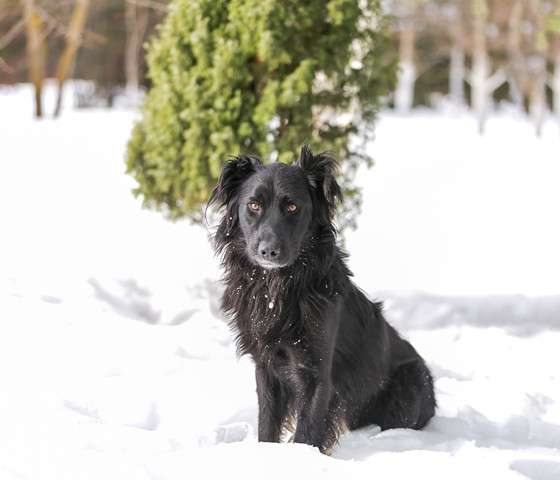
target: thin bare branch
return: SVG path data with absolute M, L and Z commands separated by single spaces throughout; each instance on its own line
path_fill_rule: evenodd
M 0 39 L 0 50 L 4 49 L 8 45 L 21 33 L 25 30 L 25 23 L 24 19 L 22 19 L 12 26 Z
M 161 2 L 154 0 L 126 0 L 127 3 L 135 5 L 141 7 L 148 8 L 162 12 L 168 12 L 170 8 L 167 3 Z
M 1 56 L 0 58 L 0 70 L 8 74 L 12 74 L 14 70 Z
M 508 77 L 507 77 L 505 68 L 499 67 L 487 80 L 487 85 L 488 93 L 490 94 L 500 87 L 503 84 L 507 81 Z

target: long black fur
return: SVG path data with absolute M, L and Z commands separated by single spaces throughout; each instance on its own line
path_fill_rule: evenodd
M 352 275 L 345 263 L 346 256 L 336 244 L 336 231 L 333 221 L 336 206 L 342 195 L 335 178 L 336 161 L 327 154 L 315 155 L 305 146 L 298 161 L 292 166 L 275 164 L 264 167 L 256 157 L 236 157 L 227 163 L 208 203 L 222 208 L 222 215 L 214 238 L 216 251 L 222 255 L 226 287 L 221 304 L 237 335 L 239 354 L 250 354 L 255 363 L 259 413 L 258 441 L 279 442 L 284 428 L 295 425 L 294 441 L 314 445 L 327 452 L 334 446 L 341 431 L 376 423 L 382 428 L 423 428 L 434 414 L 435 404 L 432 377 L 422 358 L 384 319 L 381 304 L 370 301 L 350 279 Z M 247 215 L 244 189 L 249 184 L 268 189 L 281 188 L 288 192 L 302 184 L 307 190 L 311 205 L 301 205 L 312 212 L 293 262 L 280 268 L 264 269 L 255 262 L 247 240 L 257 227 L 258 220 L 242 228 L 240 216 Z M 280 215 L 278 231 L 285 231 L 288 225 L 281 222 L 297 221 Z M 295 239 L 287 238 L 287 243 L 295 243 Z

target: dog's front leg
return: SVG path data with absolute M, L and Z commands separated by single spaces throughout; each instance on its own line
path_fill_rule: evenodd
M 256 365 L 256 381 L 259 411 L 258 418 L 258 440 L 262 442 L 280 442 L 281 429 L 285 414 L 284 400 L 278 380 L 268 371 L 263 366 Z
M 340 312 L 342 307 L 342 302 L 339 299 L 328 305 L 319 319 L 315 324 L 321 327 L 312 332 L 314 339 L 310 348 L 307 353 L 308 357 L 303 363 L 308 367 L 301 372 L 301 381 L 303 387 L 300 391 L 297 426 L 294 438 L 295 442 L 308 444 L 318 447 L 324 453 L 328 450 L 334 441 L 336 434 L 335 418 L 330 410 L 333 405 L 333 387 L 331 379 L 332 365 Z
M 294 437 L 295 443 L 303 443 L 319 447 L 323 452 L 325 445 L 325 439 L 329 426 L 328 412 L 331 399 L 332 386 L 329 379 L 325 378 L 320 380 L 310 382 L 304 396 L 301 400 L 302 404 L 299 410 L 299 414 L 296 431 Z

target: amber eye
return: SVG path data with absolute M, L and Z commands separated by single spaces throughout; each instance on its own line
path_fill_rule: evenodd
M 257 202 L 253 201 L 248 203 L 248 207 L 250 210 L 254 212 L 258 212 L 260 209 L 260 204 Z
M 293 203 L 288 203 L 286 208 L 288 212 L 293 213 L 297 211 L 297 205 Z

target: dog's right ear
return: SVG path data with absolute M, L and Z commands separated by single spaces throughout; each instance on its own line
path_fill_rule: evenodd
M 237 156 L 226 162 L 222 170 L 218 183 L 211 193 L 207 207 L 214 205 L 220 210 L 225 207 L 220 219 L 218 227 L 214 235 L 214 244 L 217 252 L 221 252 L 234 238 L 238 229 L 238 214 L 237 201 L 239 190 L 243 182 L 252 174 L 256 171 L 261 162 L 257 157 L 251 156 Z
M 247 177 L 256 171 L 257 166 L 261 165 L 261 161 L 256 156 L 237 156 L 226 162 L 222 170 L 218 183 L 211 193 L 209 200 L 208 205 L 215 205 L 219 208 L 229 205 L 238 192 L 240 186 Z

